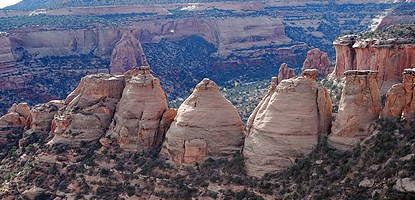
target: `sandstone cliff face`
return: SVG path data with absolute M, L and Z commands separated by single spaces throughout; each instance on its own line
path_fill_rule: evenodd
M 388 91 L 386 97 L 386 101 L 385 106 L 382 112 L 382 117 L 390 119 L 397 119 L 401 117 L 407 118 L 408 117 L 412 117 L 415 112 L 415 105 L 414 100 L 415 94 L 414 89 L 415 91 L 415 69 L 405 69 L 403 73 L 403 83 L 396 84 L 391 87 Z
M 9 35 L 8 33 L 0 32 L 0 71 L 3 71 L 7 64 L 10 62 L 14 62 L 15 61 L 14 57 L 12 53 L 12 46 Z
M 140 42 L 136 37 L 133 31 L 125 31 L 122 36 L 120 40 L 117 44 L 112 53 L 110 67 L 111 65 L 111 74 L 122 74 L 127 71 L 134 67 L 141 66 L 148 66 L 145 55 Z
M 55 115 L 52 124 L 52 129 L 51 131 L 54 135 L 53 139 L 48 143 L 53 144 L 61 143 L 74 146 L 78 145 L 83 142 L 87 143 L 90 142 L 97 141 L 108 128 L 111 122 L 117 103 L 121 97 L 124 86 L 124 80 L 123 76 L 115 76 L 107 74 L 98 74 L 96 75 L 89 75 L 81 79 L 81 81 L 77 88 L 67 97 L 64 103 L 65 106 Z
M 322 74 L 326 75 L 330 73 L 331 73 L 330 65 L 330 61 L 326 52 L 322 52 L 318 47 L 307 52 L 307 56 L 306 59 L 303 64 L 303 71 L 307 69 L 315 69 L 319 70 L 319 73 Z
M 282 81 L 278 86 L 274 83 L 272 83 L 268 93 L 251 115 L 247 123 L 247 135 L 243 153 L 245 157 L 245 164 L 249 175 L 257 176 L 261 176 L 266 173 L 284 169 L 291 165 L 295 159 L 310 152 L 317 143 L 319 135 L 327 135 L 331 125 L 331 102 L 326 88 L 318 88 L 315 78 L 318 72 L 317 70 L 305 70 L 302 76 Z
M 242 150 L 244 134 L 243 125 L 240 117 L 235 107 L 225 98 L 221 94 L 217 85 L 212 81 L 208 79 L 203 79 L 196 87 L 192 95 L 187 98 L 178 109 L 178 113 L 166 135 L 161 155 L 176 164 L 191 164 L 202 161 L 209 157 L 215 158 L 227 156 Z
M 288 64 L 284 63 L 280 66 L 278 73 L 278 76 L 276 82 L 277 86 L 282 80 L 291 78 L 296 76 L 295 73 L 295 69 L 290 68 L 289 69 Z
M 161 87 L 159 79 L 150 74 L 150 67 L 140 67 L 142 68 L 132 70 L 125 73 L 125 86 L 119 103 L 118 103 L 114 118 L 108 131 L 107 136 L 117 140 L 118 143 L 123 149 L 131 151 L 149 151 L 161 146 L 166 131 L 175 115 L 174 109 L 169 112 L 165 94 Z
M 34 132 L 45 132 L 49 133 L 51 129 L 52 121 L 54 117 L 58 110 L 64 106 L 63 101 L 54 100 L 47 103 L 37 105 L 33 107 L 30 111 L 31 120 L 30 126 L 30 130 Z
M 381 89 L 389 88 L 392 83 L 399 82 L 404 69 L 415 67 L 415 45 L 406 44 L 406 41 L 392 40 L 385 41 L 365 40 L 364 41 L 356 40 L 356 36 L 343 36 L 335 41 L 334 44 L 336 51 L 336 65 L 334 73 L 335 77 L 344 77 L 344 72 L 348 70 L 375 70 L 379 72 L 379 82 L 380 86 L 385 86 Z
M 338 112 L 332 128 L 332 132 L 329 136 L 329 144 L 339 149 L 347 149 L 353 146 L 361 139 L 370 135 L 370 127 L 379 117 L 381 109 L 381 101 L 379 87 L 378 72 L 366 70 L 349 70 L 344 73 L 346 77 L 345 85 L 343 89 Z

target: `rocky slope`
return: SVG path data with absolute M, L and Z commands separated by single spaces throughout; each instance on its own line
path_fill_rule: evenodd
M 241 151 L 243 144 L 244 133 L 242 121 L 236 109 L 227 99 L 222 96 L 216 83 L 208 79 L 203 79 L 196 87 L 193 93 L 182 103 L 177 112 L 177 116 L 166 134 L 166 136 L 161 155 L 176 164 L 193 164 L 197 162 L 201 163 L 208 158 L 219 158 L 228 156 Z
M 331 124 L 331 101 L 325 88 L 318 88 L 315 78 L 318 72 L 317 70 L 305 70 L 302 76 L 282 81 L 278 86 L 273 82 L 267 94 L 254 111 L 247 123 L 247 134 L 243 151 L 245 159 L 246 168 L 249 175 L 261 176 L 267 173 L 282 170 L 292 165 L 295 159 L 309 153 L 317 143 L 319 137 L 328 134 Z

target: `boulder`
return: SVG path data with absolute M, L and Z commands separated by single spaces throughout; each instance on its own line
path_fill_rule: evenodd
M 124 77 L 107 74 L 95 74 L 83 77 L 77 88 L 67 97 L 61 110 L 58 111 L 53 120 L 51 131 L 54 137 L 48 144 L 59 144 L 59 143 L 72 146 L 77 146 L 82 143 L 97 142 L 101 136 L 105 133 L 109 126 L 113 117 L 115 109 L 124 88 Z
M 339 110 L 332 127 L 332 132 L 329 136 L 329 144 L 335 148 L 344 150 L 350 148 L 364 138 L 370 135 L 369 129 L 378 118 L 381 110 L 381 102 L 378 79 L 378 71 L 362 70 L 350 70 L 345 72 L 346 79 L 339 105 Z
M 131 151 L 148 151 L 153 150 L 161 146 L 166 131 L 172 120 L 175 116 L 175 110 L 169 110 L 168 107 L 165 94 L 160 84 L 160 81 L 151 74 L 149 67 L 140 67 L 140 68 L 129 71 L 125 74 L 125 87 L 123 91 L 122 96 L 116 110 L 115 114 L 108 132 L 107 136 L 117 141 L 118 143 L 123 149 Z
M 285 169 L 294 163 L 295 159 L 311 152 L 313 148 L 317 143 L 320 136 L 327 135 L 331 125 L 331 102 L 326 88 L 318 88 L 315 78 L 318 73 L 318 70 L 305 70 L 301 76 L 282 81 L 278 86 L 273 82 L 267 94 L 251 115 L 247 123 L 247 135 L 243 152 L 245 159 L 245 164 L 248 174 L 254 176 L 262 176 L 266 173 L 274 172 Z
M 278 85 L 282 80 L 291 78 L 296 76 L 295 73 L 295 69 L 290 68 L 289 69 L 288 64 L 284 63 L 280 66 L 278 73 L 278 76 L 276 80 L 276 84 Z
M 236 152 L 241 151 L 243 144 L 244 133 L 242 121 L 236 108 L 221 94 L 217 85 L 212 81 L 205 78 L 197 85 L 193 93 L 182 103 L 177 112 L 177 115 L 166 134 L 166 138 L 162 150 L 161 155 L 176 164 L 193 164 L 204 160 L 209 157 L 214 158 L 219 158 L 228 156 Z
M 321 51 L 318 47 L 307 52 L 307 56 L 303 64 L 303 68 L 302 69 L 303 71 L 307 69 L 315 69 L 319 70 L 319 73 L 325 75 L 331 73 L 330 62 L 329 58 L 328 60 L 328 53 Z
M 415 191 L 415 181 L 414 181 L 410 178 L 404 178 L 402 179 L 398 179 L 394 187 L 395 189 L 401 192 L 410 192 L 414 193 Z

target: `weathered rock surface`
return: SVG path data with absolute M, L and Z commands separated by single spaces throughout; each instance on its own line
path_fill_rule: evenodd
M 357 40 L 355 36 L 348 35 L 339 38 L 333 43 L 336 50 L 336 65 L 334 73 L 335 77 L 344 77 L 344 72 L 348 70 L 375 70 L 379 72 L 379 85 L 385 87 L 381 90 L 389 89 L 391 83 L 399 82 L 402 78 L 401 75 L 406 68 L 411 68 L 415 66 L 415 45 L 407 44 L 407 41 L 393 40 L 382 41 L 374 40 Z
M 277 86 L 282 80 L 291 78 L 296 76 L 295 73 L 295 69 L 291 68 L 288 67 L 288 64 L 284 63 L 280 66 L 278 73 L 278 76 L 276 82 Z
M 51 129 L 52 121 L 54 117 L 58 110 L 64 106 L 63 101 L 54 100 L 47 103 L 34 106 L 30 111 L 31 117 L 30 130 L 34 132 L 37 131 L 45 132 L 49 132 Z
M 381 109 L 381 102 L 378 79 L 378 71 L 362 70 L 350 70 L 345 72 L 346 79 L 339 105 L 339 110 L 332 128 L 332 132 L 329 136 L 329 144 L 339 149 L 346 149 L 350 148 L 354 145 L 361 139 L 369 136 L 369 128 L 379 117 Z
M 228 156 L 242 149 L 244 134 L 243 125 L 240 117 L 235 107 L 225 98 L 221 94 L 217 85 L 212 81 L 208 79 L 203 79 L 196 87 L 194 91 L 182 104 L 179 108 L 177 115 L 166 135 L 161 155 L 176 164 L 192 164 L 203 160 L 209 157 L 214 158 Z
M 415 181 L 414 181 L 410 178 L 402 178 L 404 179 L 399 179 L 397 180 L 395 185 L 394 188 L 401 192 L 415 192 Z
M 8 151 L 12 146 L 17 145 L 18 136 L 22 134 L 24 128 L 30 126 L 30 110 L 29 106 L 25 103 L 18 104 L 13 104 L 6 115 L 0 117 L 0 159 L 7 155 Z
M 64 103 L 64 106 L 55 116 L 52 123 L 52 128 L 51 132 L 55 135 L 49 143 L 52 144 L 56 144 L 60 143 L 68 145 L 78 145 L 83 142 L 87 143 L 90 142 L 97 141 L 109 127 L 117 104 L 121 96 L 124 86 L 124 77 L 105 74 L 98 74 L 94 75 L 89 75 L 81 79 L 81 81 L 77 88 L 67 97 Z
M 150 67 L 139 67 L 141 68 L 128 71 L 125 75 L 125 80 L 126 84 L 124 89 L 110 128 L 107 134 L 107 136 L 117 140 L 118 144 L 124 149 L 132 151 L 149 151 L 161 146 L 166 131 L 172 120 L 175 116 L 175 110 L 168 110 L 168 107 L 165 94 L 161 87 L 159 79 L 150 74 Z
M 382 117 L 390 119 L 397 119 L 401 117 L 412 117 L 415 112 L 415 104 L 414 100 L 415 94 L 415 69 L 405 69 L 403 73 L 403 83 L 399 83 L 392 86 L 388 91 L 386 95 L 386 101 L 384 109 L 382 111 Z
M 303 64 L 303 68 L 302 69 L 303 71 L 307 69 L 315 69 L 319 70 L 319 73 L 322 74 L 326 75 L 330 73 L 331 73 L 330 65 L 330 61 L 328 58 L 328 53 L 321 51 L 318 47 L 307 52 L 307 56 Z
M 310 152 L 317 143 L 319 135 L 327 135 L 331 125 L 331 101 L 325 88 L 318 88 L 315 78 L 318 73 L 318 70 L 305 70 L 302 76 L 282 81 L 278 86 L 273 82 L 267 94 L 254 111 L 247 122 L 247 135 L 243 153 L 245 157 L 245 165 L 249 175 L 258 176 L 262 176 L 266 173 L 284 169 L 291 165 L 295 159 Z
M 122 74 L 127 71 L 137 66 L 148 66 L 146 58 L 140 42 L 136 37 L 138 37 L 138 34 L 131 31 L 125 31 L 122 36 L 120 40 L 117 44 L 112 53 L 111 60 L 111 74 Z

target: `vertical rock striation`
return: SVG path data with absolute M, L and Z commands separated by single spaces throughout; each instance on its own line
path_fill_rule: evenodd
M 140 67 L 140 68 L 129 71 L 125 74 L 125 86 L 119 103 L 107 135 L 116 140 L 123 149 L 131 151 L 149 151 L 160 147 L 163 141 L 166 130 L 175 116 L 175 110 L 169 110 L 168 107 L 165 94 L 161 87 L 159 79 L 150 74 L 150 67 Z
M 273 172 L 284 169 L 293 164 L 294 160 L 310 152 L 317 143 L 319 135 L 327 135 L 331 125 L 331 102 L 326 88 L 318 88 L 315 78 L 318 73 L 318 70 L 305 70 L 302 76 L 282 81 L 278 86 L 273 82 L 267 94 L 251 115 L 247 123 L 247 135 L 243 153 L 245 157 L 245 164 L 249 175 L 258 176 L 262 176 L 266 173 Z
M 333 124 L 332 132 L 329 136 L 329 144 L 339 149 L 347 149 L 353 146 L 361 139 L 366 137 L 370 134 L 369 131 L 370 126 L 378 119 L 381 109 L 381 102 L 378 79 L 378 71 L 362 70 L 349 70 L 344 73 L 346 77 L 345 85 L 343 89 L 341 99 L 339 105 L 339 111 Z
M 241 150 L 243 145 L 244 132 L 242 121 L 235 107 L 221 94 L 217 85 L 212 81 L 208 79 L 203 79 L 196 87 L 194 91 L 182 104 L 179 108 L 175 119 L 167 133 L 161 154 L 175 164 L 192 164 L 204 160 L 209 157 L 215 158 L 228 156 Z
M 140 42 L 136 37 L 137 34 L 134 33 L 134 31 L 125 31 L 122 35 L 121 39 L 116 45 L 112 53 L 110 65 L 112 74 L 122 74 L 127 71 L 137 66 L 148 66 L 146 58 Z
M 330 65 L 330 61 L 328 58 L 328 53 L 321 51 L 318 47 L 307 52 L 307 56 L 303 64 L 303 68 L 302 69 L 303 71 L 307 69 L 315 69 L 319 70 L 319 73 L 325 75 L 331 73 Z

